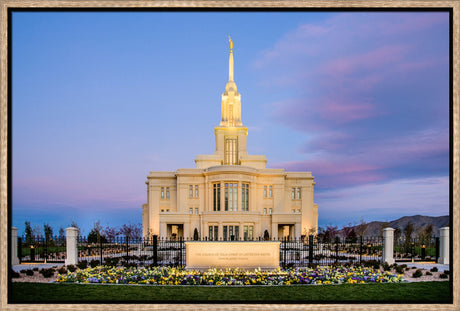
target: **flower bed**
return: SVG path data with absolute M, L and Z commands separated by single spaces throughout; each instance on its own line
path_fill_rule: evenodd
M 228 270 L 221 270 L 211 269 L 205 272 L 193 271 L 188 271 L 184 269 L 167 267 L 143 268 L 119 268 L 103 266 L 79 270 L 58 276 L 56 282 L 75 283 L 97 283 L 130 284 L 175 285 L 215 285 L 219 286 L 232 285 L 276 285 L 309 284 L 332 284 L 357 283 L 361 284 L 370 283 L 386 283 L 403 282 L 402 275 L 395 275 L 389 272 L 382 272 L 373 268 L 359 267 L 319 267 L 315 269 L 301 269 L 279 270 L 268 272 L 263 272 L 257 269 L 252 271 Z

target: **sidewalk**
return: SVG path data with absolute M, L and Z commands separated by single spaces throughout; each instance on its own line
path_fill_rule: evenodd
M 15 272 L 20 272 L 20 270 L 31 270 L 34 268 L 42 269 L 44 268 L 59 267 L 64 265 L 64 263 L 24 263 L 17 265 L 13 265 L 12 268 Z
M 406 264 L 408 268 L 409 267 L 416 267 L 419 269 L 424 269 L 429 270 L 433 268 L 433 267 L 437 267 L 438 271 L 450 270 L 450 269 L 449 265 L 444 264 L 440 264 L 433 262 L 413 262 L 415 263 L 409 262 L 400 262 L 402 263 L 398 263 L 398 265 Z

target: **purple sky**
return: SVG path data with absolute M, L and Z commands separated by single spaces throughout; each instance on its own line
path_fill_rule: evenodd
M 54 228 L 67 227 L 73 219 L 88 233 L 94 222 L 99 219 L 103 225 L 118 226 L 126 222 L 141 223 L 141 206 L 146 200 L 145 180 L 149 171 L 195 167 L 193 161 L 197 154 L 211 154 L 215 148 L 213 130 L 220 120 L 220 97 L 228 77 L 228 33 L 233 37 L 235 58 L 235 80 L 242 95 L 242 122 L 249 128 L 248 147 L 249 154 L 266 154 L 269 167 L 298 171 L 311 171 L 316 180 L 315 201 L 319 206 L 319 225 L 334 224 L 339 226 L 363 220 L 391 220 L 407 215 L 419 214 L 437 216 L 449 214 L 449 15 L 441 12 L 308 13 L 13 13 L 13 224 L 22 231 L 26 220 L 41 226 L 48 221 Z

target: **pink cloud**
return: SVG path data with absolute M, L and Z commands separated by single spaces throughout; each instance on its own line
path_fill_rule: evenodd
M 344 102 L 340 102 L 333 100 L 326 100 L 324 103 L 323 101 L 320 109 L 322 117 L 327 120 L 334 120 L 340 123 L 344 123 L 367 118 L 371 117 L 376 115 L 375 107 L 369 103 L 352 104 Z

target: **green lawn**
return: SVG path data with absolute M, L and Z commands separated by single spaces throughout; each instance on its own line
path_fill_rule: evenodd
M 45 302 L 53 303 L 116 302 L 142 302 L 146 303 L 175 302 L 200 302 L 263 303 L 290 302 L 311 303 L 384 302 L 393 303 L 397 302 L 410 303 L 452 303 L 452 298 L 450 294 L 450 282 L 440 282 L 389 283 L 385 284 L 352 284 L 334 285 L 272 286 L 226 287 L 192 286 L 158 286 L 136 285 L 104 285 L 82 284 L 13 283 L 10 303 L 41 303 Z

